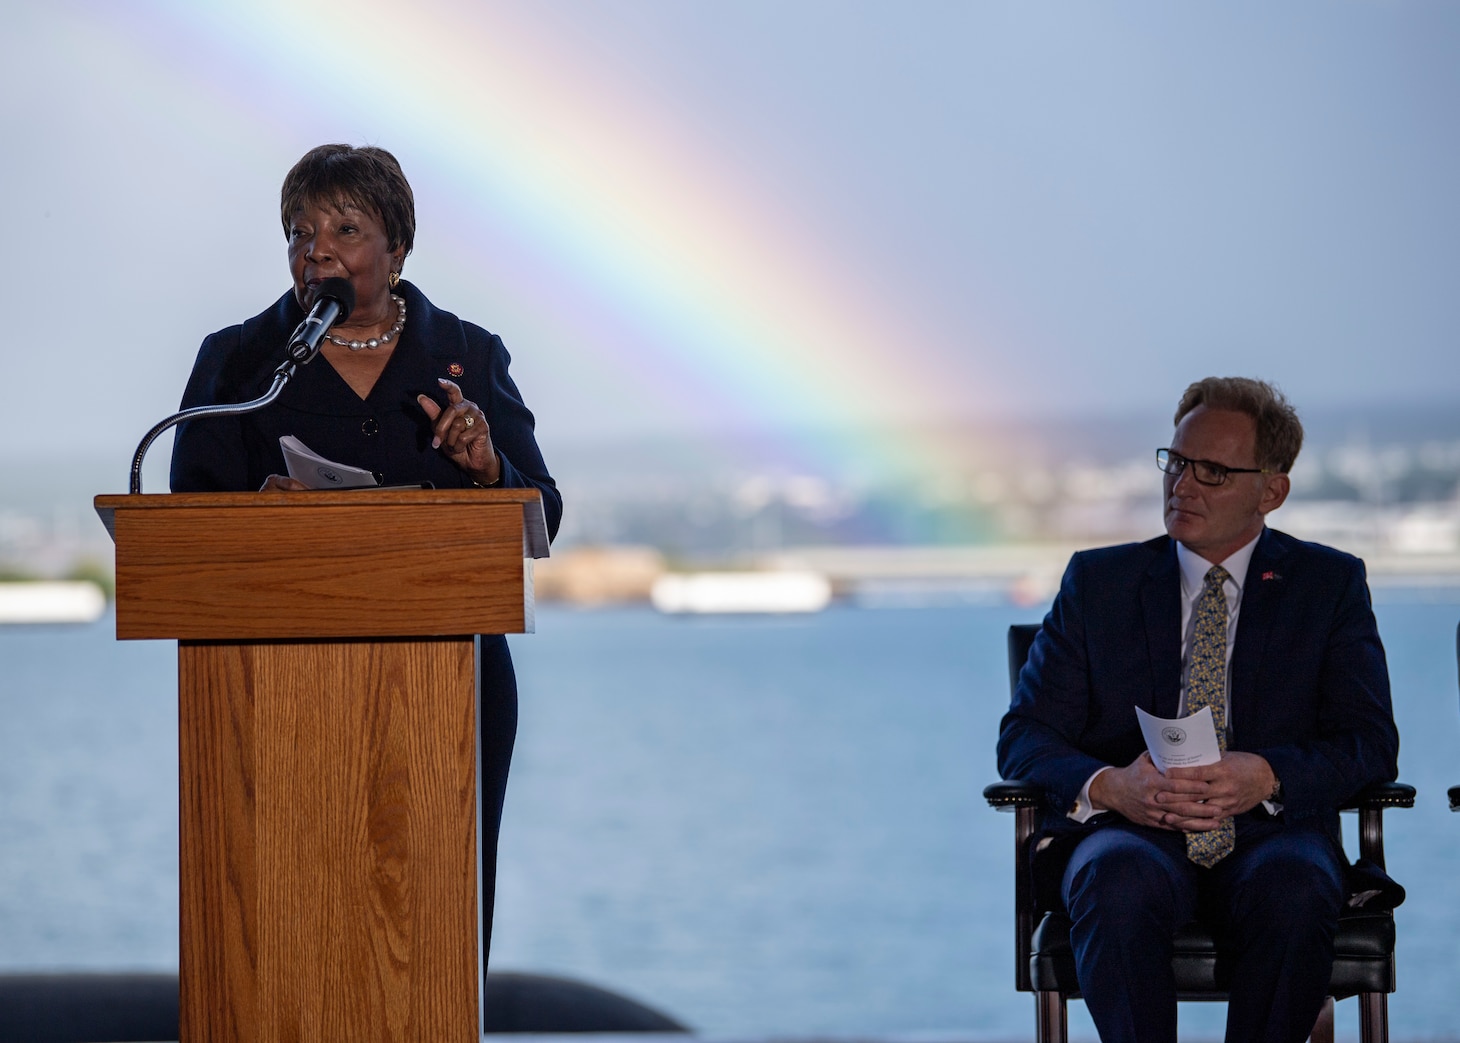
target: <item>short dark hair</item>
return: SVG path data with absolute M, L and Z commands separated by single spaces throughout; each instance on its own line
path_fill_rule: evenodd
M 311 149 L 291 169 L 285 177 L 281 191 L 281 218 L 287 239 L 292 216 L 309 205 L 329 205 L 341 212 L 347 205 L 368 211 L 380 220 L 389 240 L 389 250 L 403 245 L 406 255 L 412 251 L 415 227 L 414 196 L 397 160 L 389 151 L 373 146 L 354 147 L 344 144 L 327 144 Z
M 1303 428 L 1295 409 L 1279 389 L 1265 381 L 1241 377 L 1209 377 L 1191 384 L 1183 394 L 1175 414 L 1174 423 L 1179 425 L 1183 418 L 1199 406 L 1242 413 L 1253 418 L 1256 430 L 1256 454 L 1258 466 L 1285 474 L 1290 470 L 1302 446 Z

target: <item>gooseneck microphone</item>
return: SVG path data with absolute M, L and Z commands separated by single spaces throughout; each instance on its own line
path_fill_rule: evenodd
M 347 279 L 336 277 L 322 280 L 315 290 L 313 305 L 309 313 L 293 333 L 286 351 L 294 361 L 301 364 L 310 362 L 318 352 L 322 341 L 332 326 L 347 319 L 355 305 L 355 291 Z
M 141 494 L 141 468 L 147 450 L 159 435 L 181 421 L 198 418 L 240 415 L 262 409 L 274 401 L 300 365 L 310 362 L 318 353 L 322 340 L 333 325 L 346 319 L 353 309 L 356 300 L 353 286 L 343 277 L 322 280 L 315 291 L 313 307 L 291 336 L 287 346 L 287 357 L 274 371 L 271 387 L 261 396 L 245 403 L 198 406 L 173 414 L 156 425 L 144 436 L 133 457 L 129 486 L 130 494 Z

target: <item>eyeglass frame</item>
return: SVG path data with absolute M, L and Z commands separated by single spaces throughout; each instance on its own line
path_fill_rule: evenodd
M 1178 477 L 1186 471 L 1189 465 L 1198 465 L 1191 472 L 1195 482 L 1210 487 L 1219 487 L 1225 483 L 1228 475 L 1249 473 L 1266 475 L 1276 473 L 1273 469 L 1231 467 L 1212 461 L 1187 458 L 1168 447 L 1157 450 L 1157 460 L 1158 468 L 1168 475 Z M 1199 468 L 1210 468 L 1218 474 L 1215 481 L 1204 479 L 1199 472 Z M 1169 465 L 1170 461 L 1181 461 L 1176 470 L 1171 470 Z

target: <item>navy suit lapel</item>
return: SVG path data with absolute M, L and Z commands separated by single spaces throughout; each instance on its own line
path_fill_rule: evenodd
M 1251 559 L 1244 584 L 1235 644 L 1231 661 L 1229 691 L 1233 733 L 1239 747 L 1244 725 L 1250 725 L 1260 713 L 1258 675 L 1265 651 L 1286 587 L 1282 570 L 1286 549 L 1271 530 L 1264 529 Z
M 1141 587 L 1141 599 L 1152 682 L 1153 699 L 1145 708 L 1158 717 L 1176 718 L 1179 712 L 1181 678 L 1180 581 L 1174 542 L 1168 541 L 1144 574 Z

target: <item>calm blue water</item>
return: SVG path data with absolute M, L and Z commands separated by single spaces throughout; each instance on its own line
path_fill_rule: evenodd
M 992 778 L 995 726 L 1007 700 L 1003 628 L 1038 616 L 998 607 L 888 610 L 837 609 L 806 620 L 675 620 L 638 610 L 592 612 L 540 609 L 537 635 L 513 639 L 524 696 L 518 750 L 503 830 L 494 967 L 565 973 L 644 998 L 710 1035 L 1029 1037 L 1033 1001 L 1012 991 L 1011 818 L 987 810 L 979 791 Z M 177 943 L 175 645 L 113 641 L 110 620 L 82 629 L 0 628 L 0 968 L 175 968 Z M 1446 811 L 1445 787 L 1460 782 L 1460 732 L 1454 648 L 1460 593 L 1377 592 L 1403 737 L 1402 776 L 1422 790 L 1418 809 L 1389 815 L 1390 867 L 1411 893 L 1400 916 L 1400 989 L 1390 1007 L 1397 1038 L 1450 1035 L 1460 1016 L 1451 979 L 1460 969 L 1460 906 L 1451 899 L 1460 823 Z M 1182 1023 L 1195 1035 L 1220 1035 L 1220 1007 L 1185 1006 Z M 1093 1037 L 1079 1004 L 1072 1005 L 1072 1031 Z M 1340 1032 L 1352 1035 L 1353 1001 L 1340 1005 Z

